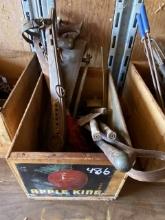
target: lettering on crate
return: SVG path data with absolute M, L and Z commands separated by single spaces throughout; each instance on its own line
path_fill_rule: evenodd
M 44 194 L 52 195 L 50 194 L 54 195 L 63 196 L 72 195 L 74 196 L 79 195 L 77 196 L 84 195 L 97 195 L 95 196 L 101 195 L 102 191 L 100 190 L 71 190 L 73 191 L 65 190 L 56 190 L 50 189 L 52 190 L 46 189 L 31 189 L 30 192 L 31 190 L 31 194 L 40 195 L 46 195 Z

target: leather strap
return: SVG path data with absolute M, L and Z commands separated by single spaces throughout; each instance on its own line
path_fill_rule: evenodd
M 153 182 L 158 181 L 164 179 L 165 179 L 165 166 L 164 168 L 158 169 L 151 171 L 140 171 L 132 168 L 128 173 L 128 176 L 139 181 L 148 182 Z M 165 152 L 151 150 L 135 149 L 131 152 L 134 152 L 137 158 L 138 157 L 142 157 L 156 159 L 161 160 L 165 160 Z
M 28 43 L 33 44 L 33 37 L 38 37 L 39 39 L 40 35 L 39 30 L 43 29 L 46 26 L 51 24 L 51 20 L 49 19 L 33 19 L 35 20 L 26 21 L 28 22 L 24 23 L 22 33 L 23 38 L 28 42 Z
M 161 160 L 165 161 L 165 152 L 153 150 L 135 149 L 117 140 L 112 141 L 107 139 L 103 134 L 102 137 L 106 142 L 108 142 L 113 145 L 117 148 L 124 151 L 131 157 L 137 158 L 138 157 L 149 158 Z M 128 172 L 127 171 L 127 175 L 136 180 L 146 182 L 155 182 L 160 180 L 165 179 L 165 167 L 151 171 L 143 171 L 137 170 L 133 168 Z
M 28 43 L 33 44 L 33 41 L 32 39 L 35 35 L 35 37 L 39 37 L 39 32 L 38 34 L 39 25 L 34 21 L 36 20 L 30 20 L 32 21 L 27 21 L 23 26 L 22 36 Z

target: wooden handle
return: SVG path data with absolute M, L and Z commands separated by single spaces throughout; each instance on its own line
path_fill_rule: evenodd
M 103 141 L 97 141 L 96 143 L 98 147 L 102 150 L 108 159 L 116 169 L 122 172 L 127 172 L 132 168 L 132 164 L 129 160 L 129 159 L 128 155 L 124 152 Z
M 98 127 L 97 121 L 94 119 L 93 118 L 90 122 L 90 128 L 93 141 L 97 141 L 101 140 L 101 135 L 100 131 Z
M 99 124 L 102 131 L 106 136 L 108 139 L 112 140 L 116 140 L 117 135 L 115 134 L 117 133 L 112 130 L 105 124 L 101 122 Z

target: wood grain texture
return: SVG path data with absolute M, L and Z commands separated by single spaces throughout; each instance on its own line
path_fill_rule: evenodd
M 137 64 L 139 67 L 139 63 L 131 64 L 129 69 L 125 86 L 123 92 L 123 99 L 125 116 L 127 123 L 130 136 L 134 147 L 137 148 L 157 150 L 164 151 L 165 149 L 165 116 L 155 100 L 153 96 L 144 82 L 141 76 L 147 79 L 147 70 L 140 74 L 138 73 Z M 164 161 L 153 160 L 149 159 L 141 159 L 144 170 L 150 170 L 162 167 L 165 165 Z M 145 67 L 144 63 L 140 64 Z
M 12 88 L 15 84 L 29 61 L 32 56 L 32 53 L 23 51 L 11 50 L 4 50 L 0 49 L 0 74 L 6 77 L 8 81 Z
M 27 217 L 31 220 L 99 220 L 124 220 L 128 219 L 133 220 L 139 220 L 143 219 L 150 220 L 164 220 L 165 212 L 165 204 L 164 200 L 165 196 L 165 189 L 164 184 L 149 184 L 137 182 L 129 179 L 122 190 L 118 199 L 118 200 L 112 202 L 96 201 L 36 201 L 27 199 L 17 183 L 14 177 L 8 167 L 5 161 L 0 160 L 0 194 L 1 198 L 0 203 L 0 219 L 3 220 L 22 220 Z
M 28 82 L 27 78 L 31 76 L 30 75 L 29 70 L 31 66 L 31 74 L 33 74 L 33 79 L 35 79 L 35 75 L 33 71 L 36 69 L 34 67 L 37 61 L 35 55 L 32 60 L 32 58 L 32 53 L 9 50 L 0 50 L 0 74 L 1 74 L 6 77 L 12 89 L 15 84 L 17 84 L 10 94 L 9 97 L 3 106 L 1 110 L 0 119 L 0 157 L 3 158 L 5 157 L 11 143 L 11 139 L 15 133 L 22 115 L 22 110 L 23 112 L 26 104 L 27 104 L 28 95 L 29 89 L 27 93 L 25 86 Z M 31 60 L 31 64 L 29 68 L 27 67 L 24 74 L 22 74 L 23 71 L 27 65 L 27 63 Z M 27 87 L 29 88 L 33 85 L 32 81 L 35 81 L 30 79 L 29 79 L 31 83 L 31 86 Z M 25 94 L 21 92 L 21 88 L 24 88 Z M 26 81 L 22 87 L 21 85 L 23 80 L 24 83 Z M 20 94 L 21 93 L 21 96 L 15 95 L 19 93 Z M 20 99 L 24 101 L 20 103 Z M 20 76 L 21 80 L 18 80 Z M 18 107 L 16 109 L 16 106 L 20 106 Z
M 0 3 L 0 19 L 1 23 L 0 40 L 0 48 L 5 50 L 7 49 L 25 51 L 29 51 L 29 46 L 23 39 L 21 33 L 22 29 L 22 25 L 24 21 L 23 13 L 22 12 L 21 1 L 19 0 L 15 0 L 11 2 L 11 0 L 1 0 Z
M 26 67 L 19 78 L 14 88 L 10 94 L 2 109 L 2 113 L 4 120 L 4 122 L 11 138 L 11 140 L 14 136 L 19 124 L 25 110 L 30 98 L 36 83 L 39 77 L 40 73 L 40 69 L 36 55 L 32 56 L 31 54 L 31 58 L 29 55 L 29 61 L 26 65 Z M 12 75 L 10 76 L 14 75 L 14 71 Z M 9 59 L 8 63 L 11 60 Z
M 36 85 L 32 95 L 29 103 L 25 111 L 14 138 L 8 155 L 8 161 L 11 168 L 16 175 L 19 182 L 25 191 L 22 183 L 21 178 L 15 166 L 15 164 L 23 162 L 24 163 L 38 164 L 42 163 L 49 164 L 49 163 L 56 164 L 85 164 L 110 165 L 109 161 L 105 157 L 104 153 L 98 154 L 100 153 L 77 153 L 53 152 L 55 153 L 50 152 L 46 153 L 48 150 L 41 139 L 42 133 L 42 127 L 40 123 L 40 119 L 44 117 L 46 107 L 45 105 L 47 97 L 49 97 L 47 89 L 44 85 L 45 85 L 43 75 L 41 75 Z M 130 144 L 130 141 L 126 126 L 124 121 L 119 102 L 115 88 L 113 82 L 111 74 L 108 80 L 108 109 L 113 109 L 112 120 L 109 120 L 110 125 L 120 132 L 124 139 Z M 89 68 L 86 82 L 89 87 L 84 92 L 84 96 L 88 98 L 90 96 L 97 93 L 99 94 L 98 89 L 102 95 L 102 89 L 98 86 L 96 87 L 97 83 L 101 82 L 102 77 L 102 73 L 100 68 Z M 112 184 L 110 180 L 107 190 L 110 194 L 106 193 L 105 196 L 113 198 L 117 197 L 126 179 L 124 173 L 116 172 L 112 179 L 113 179 Z M 95 86 L 94 88 L 90 86 L 89 81 L 91 81 Z
M 29 151 L 36 150 L 39 140 L 39 131 L 41 128 L 39 127 L 40 125 L 39 121 L 41 116 L 42 110 L 40 110 L 42 107 L 42 99 L 43 93 L 42 89 L 43 85 L 43 75 L 40 75 L 40 76 L 31 95 L 30 100 L 29 100 L 24 112 L 23 117 L 21 117 L 21 120 L 17 129 L 14 137 L 13 142 L 15 145 L 14 151 L 21 151 L 23 147 L 25 151 Z M 13 144 L 10 149 L 13 150 Z
M 89 40 L 89 42 L 88 46 L 90 47 L 90 52 L 91 50 L 93 58 L 91 64 L 91 65 L 94 64 L 96 66 L 101 66 L 101 53 L 100 48 L 102 45 L 105 49 L 105 53 L 107 54 L 110 43 L 110 36 L 112 24 L 113 15 L 114 11 L 114 5 L 115 1 L 113 0 L 101 0 L 103 1 L 97 0 L 61 0 L 63 1 L 58 0 L 57 2 L 58 14 L 60 17 L 68 21 L 79 23 L 79 22 L 83 21 L 84 23 L 82 31 L 82 36 L 86 38 L 85 39 Z
M 0 112 L 0 158 L 5 158 L 6 155 L 9 148 L 11 144 L 11 141 L 8 133 L 7 132 L 6 128 L 4 124 L 4 122 L 2 118 L 2 114 Z

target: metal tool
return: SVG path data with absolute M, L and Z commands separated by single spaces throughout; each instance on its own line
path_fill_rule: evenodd
M 26 41 L 30 43 L 32 47 L 32 50 L 36 52 L 43 72 L 45 76 L 50 91 L 52 108 L 51 109 L 51 114 L 49 138 L 49 148 L 54 151 L 60 151 L 64 143 L 65 129 L 65 106 L 69 107 L 72 99 L 73 93 L 78 76 L 82 59 L 85 49 L 86 41 L 81 40 L 77 39 L 75 43 L 74 41 L 80 33 L 82 25 L 82 23 L 75 25 L 68 25 L 61 21 L 62 20 L 57 21 L 56 10 L 56 0 L 22 0 L 22 4 L 24 13 L 26 20 L 24 26 L 22 35 Z
M 111 140 L 106 137 L 105 134 L 101 133 L 101 137 L 102 139 L 101 141 L 97 141 L 95 142 L 98 147 L 103 151 L 105 155 L 108 159 L 113 165 L 116 169 L 122 172 L 127 172 L 127 175 L 134 179 L 139 181 L 150 182 L 154 182 L 165 178 L 165 167 L 150 171 L 142 171 L 132 168 L 135 161 L 137 157 L 140 157 L 156 159 L 165 161 L 165 152 L 158 151 L 152 150 L 136 149 L 123 143 L 118 140 L 118 138 L 115 140 Z M 90 131 L 90 126 L 86 125 L 85 128 Z M 145 148 L 148 149 L 148 147 Z
M 63 87 L 61 70 L 60 70 L 58 54 L 57 50 L 57 46 L 56 27 L 57 29 L 56 22 L 56 13 L 54 8 L 52 8 L 51 11 L 51 24 L 47 26 L 46 27 L 46 37 L 48 56 L 49 71 L 50 91 L 52 107 L 52 135 L 50 138 L 50 142 L 55 150 L 61 149 L 64 143 L 65 125 L 65 108 L 64 101 L 65 91 Z
M 46 37 L 45 28 L 44 28 L 46 23 L 49 22 L 49 17 L 50 9 L 56 7 L 56 1 L 54 0 L 22 0 L 22 5 L 26 22 L 23 27 L 22 35 L 25 40 L 31 44 L 33 52 L 34 50 L 35 52 L 35 47 L 33 43 L 33 37 L 38 36 L 36 37 L 40 37 L 40 46 L 45 49 L 45 53 L 47 53 L 47 44 Z M 73 49 L 74 45 L 76 39 L 80 33 L 82 25 L 82 21 L 80 24 L 74 25 L 67 25 L 61 20 L 57 21 L 59 22 L 56 21 L 57 28 L 57 39 L 58 39 L 57 43 L 59 48 L 68 49 Z
M 132 166 L 133 162 L 133 160 L 129 158 L 129 156 L 123 151 L 114 146 L 113 145 L 113 144 L 115 140 L 109 140 L 109 143 L 107 143 L 108 138 L 100 131 L 99 132 L 100 136 L 101 134 L 101 139 L 97 140 L 95 140 L 96 145 L 103 151 L 105 155 L 112 164 L 116 169 L 122 172 L 126 172 L 130 170 Z M 85 128 L 90 131 L 91 131 L 91 135 L 92 133 L 91 126 L 87 125 L 86 124 Z M 95 124 L 92 125 L 95 126 Z M 98 131 L 98 128 L 97 129 Z
M 66 106 L 70 107 L 72 100 L 75 87 L 77 81 L 82 60 L 85 51 L 86 45 L 86 41 L 82 39 L 77 39 L 80 33 L 82 26 L 82 22 L 78 24 L 74 24 L 68 23 L 56 18 L 56 29 L 57 47 L 59 48 L 60 60 L 60 64 L 63 75 L 63 81 L 65 86 L 66 92 Z M 47 49 L 46 30 L 45 27 L 51 24 L 51 22 L 49 14 L 51 7 L 55 8 L 56 4 L 55 5 L 55 0 L 25 0 L 27 1 L 22 0 L 23 11 L 25 16 L 26 21 L 23 27 L 22 35 L 27 42 L 31 44 L 31 47 L 34 52 L 36 52 L 38 58 L 43 72 L 46 77 L 48 86 L 49 88 L 48 72 L 49 74 L 48 62 L 47 58 L 48 54 Z
M 162 95 L 161 87 L 160 85 L 158 73 L 155 62 L 154 57 L 153 49 L 151 45 L 150 32 L 150 28 L 148 19 L 145 6 L 143 3 L 140 8 L 140 14 L 137 14 L 137 19 L 139 30 L 142 40 L 144 43 L 144 45 L 150 69 L 153 83 L 156 94 L 157 100 L 159 104 L 163 111 L 164 111 L 164 103 Z
M 141 34 L 141 39 L 143 43 L 144 41 L 144 46 L 146 54 L 148 61 L 151 74 L 152 80 L 156 95 L 156 96 L 159 101 L 159 95 L 157 87 L 156 78 L 155 80 L 154 72 L 153 70 L 151 61 L 149 51 L 147 44 L 147 42 L 145 34 L 143 27 L 141 15 L 139 14 L 137 14 L 137 20 L 140 36 Z
M 105 63 L 104 55 L 104 51 L 103 47 L 101 47 L 101 51 L 102 63 L 102 67 L 103 81 L 103 106 L 106 107 L 107 105 L 107 99 L 108 87 L 107 72 L 107 71 Z
M 132 164 L 130 163 L 128 155 L 124 152 L 118 149 L 112 145 L 110 144 L 108 144 L 102 140 L 96 142 L 97 146 L 102 150 L 108 159 L 113 165 L 116 169 L 122 172 L 126 172 L 130 170 L 132 166 Z
M 158 66 L 163 78 L 164 78 L 165 81 L 165 56 L 162 50 L 154 38 L 151 38 L 151 46 L 152 44 L 154 58 Z
M 155 62 L 154 58 L 153 51 L 151 44 L 150 33 L 149 35 L 150 31 L 149 21 L 148 19 L 146 9 L 144 4 L 143 3 L 140 9 L 141 17 L 142 17 L 142 21 L 144 29 L 145 32 L 148 40 L 148 45 L 150 52 L 152 64 L 153 68 L 156 81 L 159 97 L 160 107 L 161 105 L 163 112 L 164 110 L 164 103 L 162 95 L 161 87 L 160 86 L 158 73 Z
M 64 143 L 65 127 L 65 104 L 64 100 L 65 92 L 62 81 L 62 76 L 59 63 L 59 57 L 57 49 L 57 25 L 56 8 L 55 1 L 45 0 L 36 0 L 34 1 L 30 0 L 22 1 L 23 9 L 25 15 L 26 21 L 23 32 L 23 36 L 28 42 L 32 44 L 33 49 L 37 54 L 41 64 L 42 70 L 46 72 L 47 75 L 49 71 L 49 84 L 51 99 L 51 119 L 49 137 L 49 148 L 54 151 L 58 151 L 62 149 Z
M 22 0 L 22 6 L 25 18 L 26 18 L 26 22 L 24 26 L 23 25 L 23 30 L 22 35 L 26 41 L 27 40 L 30 44 L 31 42 L 31 47 L 34 52 L 35 50 L 35 48 L 33 44 L 33 36 L 36 36 L 40 38 L 40 42 L 42 47 L 45 51 L 46 54 L 47 45 L 46 44 L 46 37 L 45 32 L 44 25 L 49 17 L 50 9 L 55 7 L 55 0 Z
M 102 134 L 102 139 L 109 143 L 119 150 L 120 150 L 125 153 L 126 153 L 129 159 L 128 161 L 129 161 L 128 165 L 130 168 L 129 172 L 127 172 L 127 175 L 136 180 L 146 182 L 154 182 L 165 178 L 165 167 L 150 171 L 142 171 L 131 168 L 133 165 L 133 164 L 137 157 L 150 158 L 165 161 L 165 152 L 152 150 L 136 149 L 121 142 L 117 140 L 111 141 L 113 140 L 109 140 L 103 135 Z M 148 149 L 148 147 L 145 148 Z

